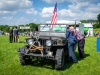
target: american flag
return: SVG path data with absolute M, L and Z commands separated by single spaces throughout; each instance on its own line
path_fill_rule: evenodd
M 56 21 L 57 23 L 56 17 L 57 19 L 57 4 L 56 2 L 54 9 L 51 21 L 50 29 L 53 29 L 51 28 L 55 27 Z

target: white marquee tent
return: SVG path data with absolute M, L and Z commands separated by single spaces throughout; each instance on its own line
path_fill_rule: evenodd
M 85 28 L 89 28 L 88 33 L 88 35 L 93 36 L 93 27 L 91 23 L 83 23 L 84 27 Z

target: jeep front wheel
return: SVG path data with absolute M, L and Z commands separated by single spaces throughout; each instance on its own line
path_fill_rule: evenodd
M 27 56 L 26 56 L 21 53 L 19 54 L 20 56 L 20 61 L 21 65 L 26 65 L 31 63 L 32 59 Z
M 64 50 L 62 49 L 58 49 L 57 48 L 56 55 L 55 68 L 55 69 L 60 70 L 64 68 Z

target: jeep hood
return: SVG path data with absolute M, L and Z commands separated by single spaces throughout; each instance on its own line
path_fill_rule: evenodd
M 39 32 L 39 34 L 38 34 L 40 38 L 48 38 L 46 39 L 50 38 L 50 37 L 54 39 L 59 38 L 66 38 L 66 33 L 65 32 L 61 33 L 63 32 Z

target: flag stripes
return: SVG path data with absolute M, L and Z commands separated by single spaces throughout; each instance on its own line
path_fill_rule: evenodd
M 50 29 L 51 29 L 56 26 L 55 25 L 57 22 L 57 4 L 56 2 L 54 9 L 54 10 L 51 21 Z

